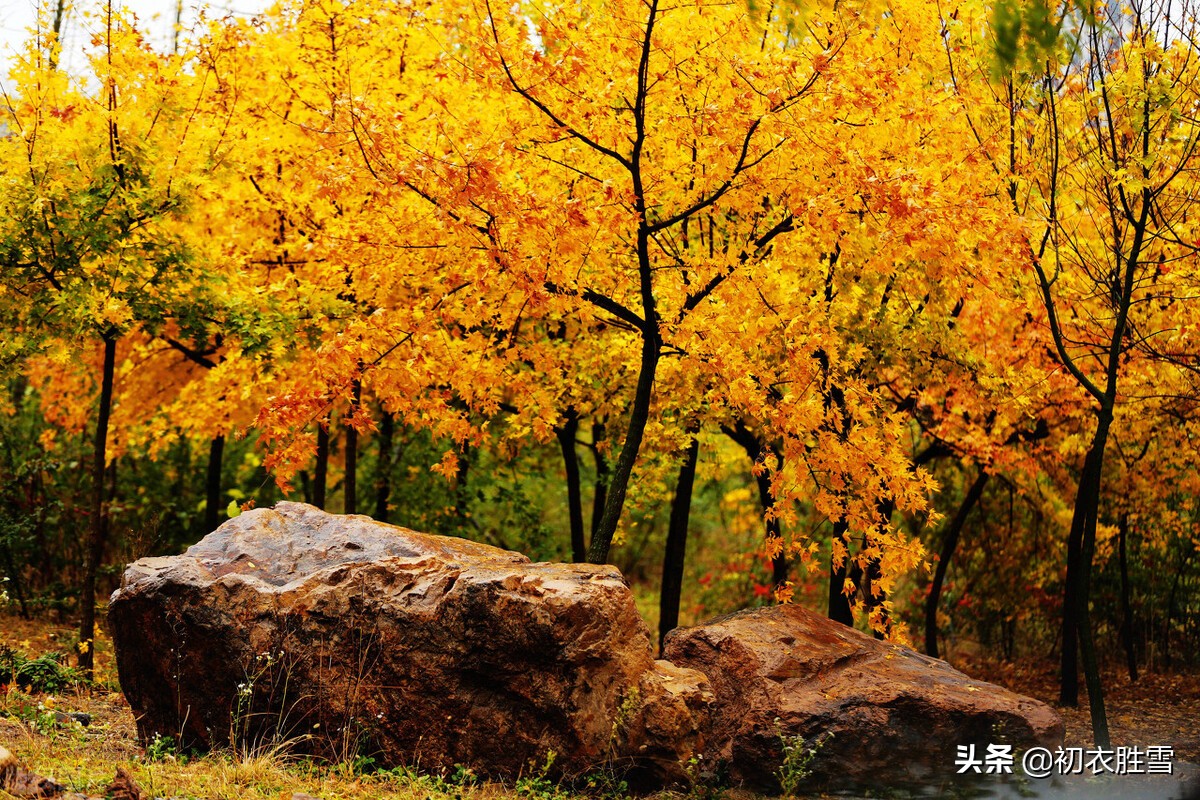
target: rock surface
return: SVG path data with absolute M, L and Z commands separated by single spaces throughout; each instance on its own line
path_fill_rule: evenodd
M 709 765 L 719 764 L 733 784 L 776 793 L 780 787 L 777 775 L 782 759 L 782 736 L 822 742 L 810 764 L 811 776 L 807 786 L 831 790 L 869 786 L 920 785 L 954 776 L 957 745 L 976 744 L 981 755 L 989 743 L 1013 745 L 1015 754 L 1034 744 L 1053 747 L 1062 743 L 1062 719 L 1043 703 L 973 679 L 944 663 L 902 646 L 881 642 L 803 608 L 787 605 L 737 613 L 697 627 L 676 630 L 667 636 L 664 656 L 678 666 L 697 669 L 708 677 L 716 698 L 702 756 Z
M 66 790 L 53 781 L 24 769 L 13 754 L 0 745 L 0 793 L 17 798 L 52 798 L 60 795 Z
M 650 635 L 619 572 L 613 567 L 532 563 L 522 555 L 464 540 L 420 534 L 357 516 L 335 516 L 303 504 L 282 502 L 273 509 L 251 510 L 227 522 L 181 556 L 143 559 L 128 567 L 108 609 L 120 681 L 136 717 L 141 739 L 172 735 L 185 747 L 254 746 L 290 738 L 293 747 L 340 759 L 369 754 L 383 765 L 414 764 L 430 771 L 466 763 L 485 775 L 511 778 L 542 764 L 553 750 L 558 774 L 576 774 L 607 766 L 629 766 L 652 783 L 676 778 L 699 741 L 711 695 L 701 674 L 653 661 Z

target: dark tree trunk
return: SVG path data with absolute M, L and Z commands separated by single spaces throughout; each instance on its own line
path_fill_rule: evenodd
M 782 534 L 780 522 L 775 516 L 769 513 L 773 506 L 770 484 L 770 475 L 764 471 L 757 471 L 754 475 L 760 503 L 764 516 L 766 542 L 770 545 L 773 540 L 778 540 L 778 553 L 772 557 L 772 577 L 773 585 L 779 587 L 788 581 L 789 564 L 782 545 Z M 743 448 L 752 463 L 757 463 L 767 454 L 773 461 L 773 468 L 778 469 L 781 459 L 777 450 L 772 446 L 768 445 L 739 419 L 734 427 L 722 426 L 723 432 Z
M 470 497 L 468 493 L 468 482 L 471 464 L 471 450 L 469 445 L 464 444 L 458 462 L 454 482 L 454 497 L 456 517 L 456 525 L 465 529 L 470 518 Z
M 375 507 L 374 518 L 381 522 L 387 522 L 389 518 L 389 504 L 391 484 L 392 452 L 394 433 L 394 419 L 391 413 L 385 410 L 382 413 L 380 430 L 379 451 L 374 486 L 375 490 Z
M 834 523 L 833 534 L 833 541 L 840 541 L 845 549 L 846 557 L 840 567 L 835 566 L 831 552 L 829 593 L 828 598 L 828 615 L 830 619 L 840 622 L 848 626 L 853 626 L 854 622 L 852 609 L 849 598 L 842 591 L 845 580 L 849 575 L 852 556 L 849 551 L 849 541 L 847 535 L 850 525 L 844 520 L 839 520 Z
M 593 537 L 599 529 L 607 496 L 609 473 L 609 466 L 607 458 L 599 447 L 605 439 L 606 427 L 603 420 L 595 420 L 592 426 L 592 451 L 595 464 L 595 474 L 592 515 L 590 531 Z
M 693 434 L 680 468 L 672 504 L 664 556 L 660 597 L 659 650 L 661 654 L 666 634 L 678 626 L 691 500 L 693 492 L 698 453 L 698 439 Z
M 564 464 L 567 492 L 572 558 L 576 564 L 586 561 L 587 554 L 584 531 L 580 474 L 576 443 L 579 424 L 579 418 L 574 408 L 569 408 L 564 415 L 564 423 L 556 428 L 555 432 L 559 442 Z
M 1133 638 L 1133 625 L 1128 568 L 1127 544 L 1129 524 L 1128 513 L 1123 513 L 1120 518 L 1118 528 L 1118 548 L 1121 589 L 1121 598 L 1122 614 L 1121 633 L 1122 643 L 1125 651 L 1128 673 L 1131 682 L 1138 682 L 1138 671 Z
M 205 530 L 206 534 L 213 531 L 218 526 L 221 494 L 221 485 L 223 454 L 225 439 L 224 435 L 215 437 L 211 440 L 206 479 Z
M 89 680 L 93 676 L 94 654 L 96 581 L 103 557 L 107 532 L 105 479 L 106 473 L 106 446 L 112 400 L 117 337 L 115 332 L 107 332 L 102 336 L 104 348 L 100 397 L 94 440 L 92 475 L 91 521 L 83 584 L 80 597 L 79 668 Z
M 879 557 L 873 557 L 868 560 L 861 587 L 866 609 L 871 617 L 877 616 L 881 618 L 880 628 L 872 624 L 873 634 L 876 639 L 886 639 L 891 631 L 891 624 L 886 605 L 886 592 L 875 587 L 883 576 Z M 894 501 L 890 498 L 879 503 L 881 524 L 889 525 L 895 506 Z M 868 544 L 866 534 L 862 545 L 866 548 Z
M 1089 704 L 1095 743 L 1100 747 L 1109 748 L 1110 740 L 1102 689 L 1090 620 L 1090 578 L 1095 549 L 1096 530 L 1100 496 L 1103 457 L 1112 418 L 1111 412 L 1098 412 L 1098 425 L 1087 453 L 1074 507 L 1070 539 L 1068 543 L 1068 571 L 1064 604 L 1062 684 L 1060 691 L 1061 705 L 1078 705 L 1078 667 L 1082 666 L 1089 697 Z M 1078 642 L 1078 650 L 1072 649 L 1068 661 L 1068 635 Z
M 52 30 L 56 40 L 56 47 L 52 50 L 50 55 L 49 64 L 51 71 L 56 70 L 58 65 L 58 58 L 61 48 L 57 45 L 61 43 L 61 37 L 67 5 L 67 0 L 56 0 L 54 7 L 54 15 L 52 23 Z
M 358 432 L 353 422 L 361 402 L 361 381 L 357 379 L 353 383 L 353 397 L 349 413 L 346 419 L 345 432 L 345 466 L 343 510 L 345 514 L 357 514 L 357 480 Z
M 941 593 L 949 564 L 955 552 L 960 535 L 971 512 L 979 500 L 990 477 L 988 473 L 981 468 L 945 532 L 939 558 L 925 607 L 925 649 L 927 654 L 935 658 L 939 657 L 937 621 L 937 611 L 939 606 Z
M 622 513 L 629 482 L 636 462 L 649 418 L 657 365 L 660 357 L 660 347 L 657 330 L 646 329 L 642 334 L 643 338 L 638 381 L 622 448 L 611 479 L 599 528 L 592 537 L 588 552 L 588 562 L 599 564 L 607 563 L 610 546 Z M 648 242 L 639 242 L 639 253 L 645 250 L 648 265 Z M 639 240 L 649 237 L 643 226 L 639 233 Z M 648 303 L 646 307 L 652 310 L 652 303 Z M 647 328 L 654 321 L 647 320 Z
M 313 483 L 313 505 L 324 510 L 326 502 L 327 474 L 330 445 L 329 432 L 324 421 L 318 423 L 316 460 Z
M 1076 613 L 1081 540 L 1082 536 L 1082 519 L 1073 520 L 1067 543 L 1067 566 L 1064 586 L 1063 617 L 1061 630 L 1062 648 L 1060 671 L 1060 691 L 1059 704 L 1068 707 L 1077 707 L 1079 690 L 1078 669 L 1078 641 Z

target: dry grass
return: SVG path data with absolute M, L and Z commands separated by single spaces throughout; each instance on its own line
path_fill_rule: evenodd
M 320 765 L 291 755 L 282 747 L 247 758 L 221 752 L 190 758 L 172 753 L 148 754 L 138 743 L 133 715 L 119 690 L 110 640 L 101 635 L 97 641 L 95 687 L 72 689 L 56 695 L 29 695 L 10 684 L 0 691 L 0 744 L 12 751 L 27 769 L 58 782 L 69 790 L 102 797 L 118 766 L 123 766 L 146 792 L 155 797 L 203 798 L 207 800 L 239 800 L 243 798 L 288 799 L 297 791 L 327 800 L 365 797 L 401 800 L 424 800 L 444 797 L 459 800 L 512 800 L 516 795 L 500 784 L 459 785 L 440 777 L 401 771 L 360 774 L 350 764 Z M 51 652 L 69 652 L 77 638 L 66 625 L 0 614 L 0 643 L 14 648 L 31 658 Z M 51 722 L 54 712 L 85 712 L 92 716 L 90 725 Z

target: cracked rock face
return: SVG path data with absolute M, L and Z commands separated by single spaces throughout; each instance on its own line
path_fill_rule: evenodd
M 292 748 L 340 759 L 369 754 L 383 765 L 414 764 L 430 771 L 465 763 L 482 774 L 510 778 L 543 763 L 552 750 L 559 774 L 574 775 L 607 766 L 627 767 L 651 783 L 675 779 L 698 743 L 711 697 L 702 674 L 653 660 L 650 635 L 618 570 L 608 566 L 532 563 L 523 555 L 464 540 L 421 534 L 358 516 L 338 516 L 298 503 L 279 503 L 275 508 L 249 511 L 223 525 L 181 556 L 143 559 L 128 567 L 108 609 L 121 685 L 135 713 L 140 737 L 173 736 L 185 747 L 253 747 L 290 739 Z
M 899 645 L 879 641 L 800 607 L 789 605 L 737 613 L 697 627 L 676 630 L 667 636 L 664 656 L 676 665 L 701 671 L 709 680 L 716 697 L 702 758 L 714 769 L 724 772 L 732 783 L 770 792 L 779 790 L 778 772 L 783 758 L 783 738 L 822 741 L 810 763 L 809 787 L 831 790 L 877 786 L 924 785 L 953 776 L 957 745 L 976 744 L 981 755 L 989 744 L 1011 744 L 1016 754 L 1033 745 L 1054 747 L 1062 743 L 1063 723 L 1057 713 L 1043 703 L 968 677 L 945 663 Z

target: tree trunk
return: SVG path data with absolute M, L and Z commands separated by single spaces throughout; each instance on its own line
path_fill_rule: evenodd
M 220 506 L 223 453 L 226 438 L 222 435 L 213 438 L 210 443 L 210 449 L 207 470 L 206 483 L 205 534 L 212 532 L 218 526 Z
M 678 626 L 679 611 L 681 596 L 689 518 L 698 454 L 698 441 L 695 430 L 691 430 L 693 434 L 681 465 L 672 504 L 664 556 L 660 596 L 659 651 L 661 655 L 666 634 Z
M 607 458 L 600 449 L 600 444 L 605 440 L 606 428 L 604 420 L 594 420 L 592 426 L 592 451 L 595 464 L 595 474 L 592 515 L 590 531 L 593 538 L 599 529 L 607 497 L 609 474 L 609 466 Z
M 1064 705 L 1078 704 L 1078 685 L 1077 666 L 1082 666 L 1087 689 L 1095 743 L 1100 747 L 1109 747 L 1110 739 L 1090 619 L 1090 578 L 1095 549 L 1096 528 L 1100 497 L 1103 457 L 1112 417 L 1111 411 L 1101 410 L 1096 430 L 1086 456 L 1074 506 L 1070 540 L 1068 544 L 1068 571 L 1064 604 L 1063 643 L 1064 654 L 1060 702 Z M 1072 649 L 1070 663 L 1067 655 L 1069 634 L 1078 641 L 1078 653 Z M 1072 562 L 1072 549 L 1076 556 Z
M 1089 707 L 1095 743 L 1098 747 L 1111 748 L 1111 742 L 1097 657 L 1094 644 L 1094 636 L 1090 620 L 1090 582 L 1096 545 L 1096 534 L 1102 478 L 1102 465 L 1111 417 L 1111 413 L 1102 416 L 1091 449 L 1095 454 L 1091 480 L 1084 498 L 1088 512 L 1081 546 L 1077 622 L 1080 646 L 1080 657 L 1089 698 Z
M 104 347 L 101 387 L 97 420 L 95 431 L 92 472 L 91 524 L 86 559 L 84 579 L 80 597 L 80 620 L 78 666 L 88 679 L 93 676 L 94 656 L 96 582 L 103 557 L 107 534 L 105 484 L 107 439 L 112 400 L 117 337 L 115 332 L 108 332 L 102 335 Z
M 49 61 L 49 66 L 51 71 L 55 71 L 58 66 L 58 57 L 61 52 L 61 36 L 67 8 L 67 0 L 56 0 L 54 7 L 54 14 L 52 24 L 52 30 L 54 34 L 56 42 L 56 46 L 51 51 Z
M 846 557 L 840 567 L 835 567 L 831 553 L 829 593 L 828 594 L 828 614 L 829 618 L 849 626 L 854 624 L 853 614 L 849 599 L 842 591 L 845 580 L 848 576 L 851 557 L 849 550 L 849 543 L 847 535 L 849 527 L 848 521 L 839 520 L 834 523 L 833 534 L 833 541 L 840 541 L 846 550 Z
M 789 564 L 782 546 L 782 533 L 779 519 L 769 514 L 773 504 L 769 474 L 764 471 L 758 471 L 753 475 L 757 487 L 760 504 L 764 515 L 765 539 L 768 543 L 773 539 L 780 540 L 778 554 L 772 557 L 772 577 L 773 585 L 779 587 L 788 581 Z M 765 453 L 773 457 L 775 469 L 779 467 L 781 459 L 776 449 L 772 446 L 767 445 L 739 419 L 734 427 L 722 426 L 723 432 L 743 448 L 753 465 L 759 461 Z
M 374 518 L 381 522 L 387 522 L 389 517 L 389 505 L 391 482 L 392 451 L 394 432 L 394 417 L 385 409 L 382 414 L 379 443 L 379 451 L 374 485 L 375 491 L 375 509 Z
M 981 496 L 990 476 L 981 467 L 944 535 L 940 555 L 925 606 L 925 649 L 927 654 L 935 658 L 939 657 L 937 634 L 937 611 L 939 606 L 941 593 L 948 567 L 956 548 L 960 535 L 971 512 Z
M 575 563 L 583 563 L 586 559 L 587 553 L 584 532 L 580 475 L 576 444 L 579 422 L 578 416 L 574 408 L 569 408 L 566 413 L 563 424 L 555 428 L 555 432 L 559 442 L 564 464 L 567 492 L 572 558 Z
M 360 379 L 355 379 L 353 386 L 353 398 L 349 413 L 346 419 L 345 432 L 345 471 L 343 499 L 343 510 L 345 514 L 357 514 L 357 481 L 358 432 L 353 423 L 354 418 L 358 411 L 361 401 L 361 383 Z
M 1060 691 L 1059 704 L 1068 707 L 1077 707 L 1079 687 L 1078 674 L 1078 641 L 1076 612 L 1081 541 L 1082 537 L 1082 521 L 1076 509 L 1068 537 L 1066 577 L 1064 583 L 1063 618 L 1061 631 L 1062 649 L 1060 672 Z M 1076 508 L 1079 501 L 1077 488 Z
M 593 536 L 588 551 L 588 562 L 600 564 L 607 563 L 610 546 L 620 520 L 627 491 L 649 418 L 656 371 L 660 355 L 660 349 L 656 330 L 644 330 L 641 357 L 637 386 L 623 445 L 610 484 L 599 528 Z M 652 320 L 647 320 L 647 326 L 654 324 Z M 647 234 L 639 231 L 639 237 Z
M 1123 513 L 1120 518 L 1118 528 L 1118 548 L 1121 590 L 1121 602 L 1122 612 L 1121 635 L 1122 643 L 1125 651 L 1128 673 L 1131 682 L 1138 682 L 1138 672 L 1133 639 L 1133 626 L 1128 568 L 1127 543 L 1129 526 L 1128 513 Z
M 871 625 L 874 638 L 882 640 L 890 636 L 891 628 L 890 616 L 885 605 L 886 593 L 882 588 L 876 589 L 883 575 L 879 557 L 870 557 L 864 572 L 861 587 L 867 613 L 871 617 L 879 616 L 881 626 Z M 890 498 L 880 502 L 878 508 L 882 524 L 889 525 L 895 507 L 894 500 Z M 869 546 L 868 535 L 864 534 L 863 541 L 864 550 Z
M 318 423 L 316 460 L 313 483 L 313 505 L 321 509 L 325 509 L 328 462 L 330 445 L 328 430 L 324 421 Z

